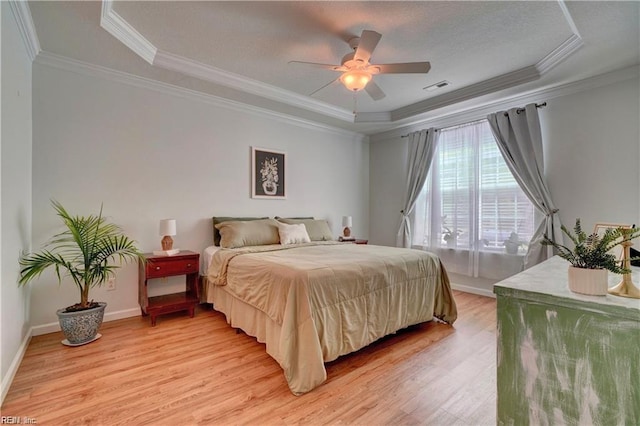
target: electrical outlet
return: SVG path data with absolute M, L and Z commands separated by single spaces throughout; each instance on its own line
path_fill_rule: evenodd
M 116 283 L 115 278 L 111 278 L 107 281 L 106 286 L 107 291 L 111 291 L 116 290 Z

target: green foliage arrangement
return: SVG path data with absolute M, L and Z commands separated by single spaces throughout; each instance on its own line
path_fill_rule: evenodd
M 58 201 L 52 201 L 53 206 L 57 213 L 64 223 L 67 229 L 63 232 L 56 235 L 46 244 L 40 253 L 22 253 L 19 260 L 21 268 L 20 273 L 19 285 L 24 285 L 36 278 L 45 270 L 50 267 L 54 267 L 60 285 L 62 280 L 61 270 L 66 272 L 66 276 L 70 276 L 80 292 L 80 302 L 66 308 L 66 312 L 88 309 L 98 305 L 94 302 L 89 300 L 89 291 L 92 287 L 99 286 L 115 276 L 115 271 L 124 263 L 144 258 L 134 245 L 134 241 L 125 236 L 117 225 L 108 223 L 102 215 L 102 206 L 98 215 L 91 215 L 87 217 L 70 215 Z M 113 264 L 114 260 L 119 260 L 118 264 Z
M 575 267 L 589 269 L 605 269 L 618 274 L 625 274 L 631 271 L 624 268 L 620 260 L 608 251 L 626 241 L 640 237 L 640 228 L 633 228 L 629 229 L 619 228 L 608 228 L 602 236 L 594 233 L 588 235 L 583 230 L 581 226 L 580 219 L 578 218 L 573 229 L 574 235 L 562 224 L 561 229 L 572 241 L 574 245 L 573 251 L 566 246 L 550 240 L 546 234 L 541 244 L 553 246 L 558 252 L 557 254 L 568 261 Z

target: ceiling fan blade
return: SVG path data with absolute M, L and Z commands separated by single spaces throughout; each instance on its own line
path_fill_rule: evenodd
M 335 82 L 339 80 L 339 78 L 337 78 L 317 89 L 313 92 L 308 95 L 311 96 L 312 96 L 321 90 L 327 87 Z
M 381 34 L 374 31 L 368 30 L 363 30 L 354 55 L 354 60 L 361 61 L 365 63 L 369 61 L 373 51 L 377 45 L 381 38 Z
M 372 99 L 376 101 L 384 98 L 386 95 L 378 85 L 372 80 L 365 86 L 365 90 L 369 95 Z
M 328 64 L 317 63 L 300 61 L 289 61 L 289 64 L 299 64 L 308 65 L 312 66 L 331 70 L 336 71 L 347 71 L 345 70 L 347 69 L 340 65 Z
M 431 67 L 429 62 L 412 62 L 410 63 L 404 63 L 382 64 L 376 64 L 373 66 L 378 68 L 380 74 L 401 73 L 427 73 Z

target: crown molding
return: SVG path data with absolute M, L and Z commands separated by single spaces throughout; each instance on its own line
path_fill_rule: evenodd
M 538 79 L 541 76 L 535 66 L 529 66 L 509 73 L 503 74 L 481 82 L 467 86 L 457 90 L 441 95 L 404 107 L 395 110 L 391 112 L 391 120 L 396 121 L 414 116 L 450 105 L 474 98 Z
M 557 0 L 557 2 L 572 33 L 580 38 L 581 38 L 579 31 L 568 9 L 564 0 Z
M 397 121 L 412 117 L 447 106 L 518 85 L 539 79 L 544 74 L 555 67 L 578 50 L 584 43 L 572 18 L 563 0 L 557 1 L 572 34 L 570 37 L 535 64 L 524 68 L 479 82 L 448 93 L 431 98 L 391 111 L 390 115 L 391 121 Z M 364 123 L 364 114 L 361 120 L 356 120 Z
M 580 80 L 556 85 L 488 102 L 472 107 L 454 112 L 427 117 L 400 125 L 393 129 L 375 134 L 370 136 L 370 142 L 379 142 L 396 140 L 405 134 L 418 130 L 431 127 L 441 128 L 453 126 L 485 118 L 488 114 L 532 103 L 544 102 L 557 98 L 628 80 L 640 78 L 640 65 L 632 66 Z
M 10 4 L 31 59 L 42 64 L 124 83 L 243 112 L 247 112 L 303 127 L 335 133 L 358 140 L 381 140 L 395 138 L 418 126 L 447 126 L 483 118 L 490 112 L 505 108 L 510 104 L 537 102 L 638 76 L 638 66 L 600 76 L 503 99 L 453 113 L 438 113 L 437 109 L 537 79 L 579 49 L 584 44 L 564 1 L 557 0 L 572 33 L 568 39 L 535 64 L 437 97 L 389 112 L 374 113 L 360 112 L 356 117 L 349 111 L 307 97 L 234 74 L 176 55 L 160 51 L 114 11 L 112 0 L 103 0 L 101 18 L 102 27 L 150 64 L 223 85 L 245 92 L 350 122 L 363 123 L 372 122 L 385 123 L 398 122 L 394 129 L 369 136 L 266 109 L 249 105 L 182 87 L 51 54 L 41 50 L 28 5 L 25 1 L 10 0 Z
M 558 0 L 558 4 L 568 25 L 572 35 L 543 58 L 535 64 L 530 66 L 464 87 L 460 89 L 391 111 L 391 120 L 396 121 L 411 117 L 453 104 L 536 80 L 566 59 L 584 45 L 577 28 L 563 0 Z
M 538 62 L 535 66 L 541 76 L 556 66 L 567 58 L 584 45 L 582 38 L 576 34 L 572 34 L 568 39 L 555 49 Z
M 355 116 L 355 123 L 370 123 L 379 122 L 386 123 L 391 121 L 391 116 L 390 112 L 357 112 Z
M 100 26 L 150 64 L 152 65 L 157 51 L 156 47 L 143 36 L 132 26 L 118 14 L 113 9 L 113 0 L 103 0 L 101 10 Z
M 419 118 L 410 122 L 405 122 L 390 130 L 367 136 L 358 132 L 350 131 L 253 106 L 154 80 L 45 52 L 41 52 L 34 61 L 39 64 L 134 86 L 241 112 L 246 112 L 305 128 L 324 131 L 342 136 L 350 137 L 355 141 L 363 141 L 378 142 L 398 139 L 404 134 L 427 127 L 441 128 L 460 124 L 484 118 L 490 113 L 524 105 L 533 102 L 541 102 L 627 80 L 640 78 L 640 66 L 636 65 L 577 81 L 555 85 L 489 102 L 455 112 Z
M 26 1 L 9 0 L 9 5 L 16 22 L 27 51 L 28 56 L 32 62 L 41 51 L 40 44 L 30 10 Z
M 289 91 L 232 73 L 177 55 L 159 50 L 124 19 L 113 10 L 113 0 L 103 0 L 101 11 L 101 26 L 118 40 L 124 44 L 150 64 L 166 69 L 256 95 L 275 101 L 284 103 L 348 122 L 354 122 L 354 116 L 350 111 Z
M 308 110 L 348 122 L 354 122 L 354 116 L 352 112 L 305 96 L 232 73 L 184 57 L 159 50 L 152 65 L 159 67 L 242 91 L 263 97 L 272 100 Z
M 350 138 L 355 141 L 367 141 L 369 136 L 356 132 L 347 130 L 286 114 L 250 105 L 175 85 L 93 64 L 46 52 L 41 52 L 34 61 L 38 64 L 120 83 L 151 90 L 215 106 L 268 118 L 280 122 L 308 129 L 324 131 L 328 133 Z
M 448 93 L 431 98 L 391 111 L 376 113 L 360 112 L 355 117 L 352 112 L 312 98 L 233 73 L 181 56 L 159 50 L 147 40 L 134 28 L 113 10 L 113 0 L 102 0 L 101 26 L 116 38 L 152 65 L 272 100 L 351 123 L 395 122 L 423 114 L 447 106 L 538 79 L 578 50 L 584 44 L 577 28 L 563 0 L 557 1 L 572 35 L 535 64 L 476 83 Z

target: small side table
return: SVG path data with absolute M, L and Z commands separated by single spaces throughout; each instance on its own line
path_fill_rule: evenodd
M 142 315 L 151 315 L 151 325 L 155 327 L 157 315 L 187 310 L 192 318 L 194 317 L 195 307 L 199 302 L 198 276 L 199 272 L 199 253 L 184 250 L 174 256 L 159 256 L 148 253 L 144 254 L 146 262 L 139 262 L 139 302 Z M 148 279 L 162 278 L 179 275 L 186 275 L 186 291 L 158 296 L 148 297 Z

